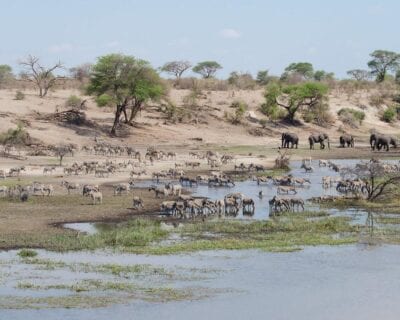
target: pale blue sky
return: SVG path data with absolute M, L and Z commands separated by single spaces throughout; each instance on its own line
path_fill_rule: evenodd
M 168 0 L 21 0 L 0 0 L 0 34 L 2 41 L 0 52 L 0 64 L 9 64 L 16 68 L 18 60 L 30 53 L 41 57 L 44 62 L 51 63 L 59 59 L 68 67 L 87 62 L 94 62 L 96 57 L 107 53 L 118 52 L 134 55 L 147 60 L 157 67 L 170 60 L 185 59 L 194 62 L 205 60 L 216 60 L 225 67 L 218 75 L 225 78 L 233 70 L 255 72 L 261 69 L 269 69 L 272 74 L 279 74 L 290 62 L 307 61 L 313 63 L 315 68 L 334 72 L 340 77 L 344 77 L 346 71 L 353 68 L 365 68 L 371 52 L 376 49 L 400 51 L 399 29 L 397 21 L 400 11 L 400 0 L 274 0 Z

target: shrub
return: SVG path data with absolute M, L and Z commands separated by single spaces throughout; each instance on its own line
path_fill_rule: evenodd
M 393 102 L 399 103 L 400 105 L 400 94 L 397 94 L 392 97 Z
M 16 91 L 15 98 L 15 100 L 24 100 L 25 98 L 25 94 L 21 91 Z
M 382 113 L 381 118 L 381 120 L 389 123 L 394 121 L 395 120 L 397 116 L 397 112 L 395 107 L 389 107 Z
M 102 94 L 96 98 L 96 103 L 98 107 L 103 107 L 110 106 L 112 103 L 112 97 L 106 94 Z
M 228 112 L 225 112 L 224 117 L 228 119 L 232 124 L 240 124 L 243 119 L 245 113 L 247 109 L 247 104 L 243 102 L 236 101 L 232 103 L 230 107 L 233 108 L 235 108 L 234 114 L 228 114 Z
M 332 115 L 329 111 L 329 107 L 328 104 L 322 103 L 318 103 L 318 104 L 306 110 L 303 115 L 303 118 L 305 122 L 312 122 L 316 124 L 324 127 L 333 123 L 334 119 Z
M 342 108 L 338 111 L 338 115 L 341 121 L 351 126 L 352 127 L 357 127 L 357 124 L 361 125 L 363 120 L 365 119 L 365 112 L 350 108 Z
M 24 129 L 22 124 L 18 124 L 17 128 L 13 129 L 9 129 L 9 130 L 0 134 L 0 144 L 7 145 L 7 144 L 16 145 L 28 145 L 30 142 L 30 137 L 28 133 L 25 129 Z
M 22 258 L 34 257 L 38 255 L 38 253 L 36 251 L 28 249 L 23 249 L 18 252 L 18 256 L 20 256 Z
M 264 128 L 266 128 L 268 121 L 265 119 L 260 119 L 259 121 L 260 125 Z
M 76 95 L 73 95 L 69 96 L 65 103 L 65 106 L 68 107 L 75 108 L 79 108 L 81 106 L 82 102 L 82 100 L 78 97 Z
M 381 94 L 374 94 L 376 95 L 371 95 L 369 99 L 369 102 L 371 106 L 378 107 L 382 106 L 384 103 L 384 96 Z

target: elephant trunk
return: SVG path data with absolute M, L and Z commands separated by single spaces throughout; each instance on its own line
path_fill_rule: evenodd
M 330 149 L 330 142 L 328 137 L 327 139 L 328 149 Z

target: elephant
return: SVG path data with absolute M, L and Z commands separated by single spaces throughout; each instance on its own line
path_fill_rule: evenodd
M 295 145 L 297 150 L 298 146 L 299 139 L 297 134 L 288 132 L 284 132 L 286 133 L 282 133 L 282 148 L 289 148 L 289 143 L 291 144 L 291 148 L 295 147 L 293 146 Z
M 397 148 L 397 140 L 394 136 L 389 136 L 377 133 L 373 133 L 370 137 L 370 144 L 373 151 L 376 147 L 378 151 L 382 149 L 382 147 L 387 151 L 389 151 L 389 146 L 391 145 L 395 148 Z
M 354 137 L 351 135 L 346 134 L 341 136 L 340 137 L 339 139 L 340 143 L 340 147 L 344 148 L 347 144 L 347 147 L 354 147 Z
M 320 149 L 324 149 L 325 148 L 325 144 L 324 142 L 326 139 L 329 150 L 330 148 L 329 136 L 325 133 L 321 133 L 319 134 L 311 134 L 308 139 L 309 140 L 310 148 L 310 149 L 314 149 L 314 144 L 316 143 L 320 143 Z

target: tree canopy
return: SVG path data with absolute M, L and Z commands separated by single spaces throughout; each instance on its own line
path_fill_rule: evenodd
M 268 86 L 264 96 L 266 101 L 264 106 L 273 110 L 277 107 L 283 107 L 287 112 L 287 119 L 291 122 L 293 122 L 297 111 L 302 108 L 312 108 L 321 103 L 326 99 L 326 95 L 328 91 L 328 87 L 322 83 L 310 82 L 300 83 L 301 84 L 282 86 L 275 83 Z
M 175 76 L 178 80 L 181 78 L 182 74 L 192 66 L 190 62 L 188 61 L 172 61 L 166 63 L 161 67 L 161 71 L 162 71 Z
M 303 80 L 308 80 L 312 79 L 314 75 L 314 71 L 313 66 L 311 63 L 305 62 L 298 62 L 296 63 L 292 63 L 288 66 L 285 68 L 284 73 L 283 73 L 281 78 L 284 80 L 288 78 L 288 77 L 292 75 L 296 75 L 300 76 Z
M 193 67 L 192 71 L 201 75 L 205 79 L 214 77 L 216 73 L 219 69 L 222 69 L 222 67 L 218 62 L 214 61 L 205 61 L 199 63 L 194 67 Z
M 116 105 L 114 123 L 111 130 L 111 134 L 115 134 L 122 114 L 125 116 L 125 123 L 130 124 L 147 101 L 159 99 L 165 93 L 165 87 L 161 79 L 158 74 L 147 61 L 134 58 L 136 57 L 120 54 L 110 54 L 98 58 L 97 62 L 92 68 L 90 80 L 87 90 L 88 94 L 92 94 L 98 97 L 102 95 L 108 95 L 112 103 Z M 127 110 L 131 112 L 128 119 Z
M 357 81 L 365 81 L 371 78 L 371 72 L 367 71 L 369 70 L 357 69 L 354 69 L 347 71 L 347 74 Z
M 391 51 L 381 50 L 377 50 L 370 54 L 373 59 L 368 62 L 368 66 L 371 70 L 371 73 L 376 76 L 376 82 L 384 82 L 387 72 L 391 71 L 395 72 L 399 69 L 400 65 L 400 54 Z

